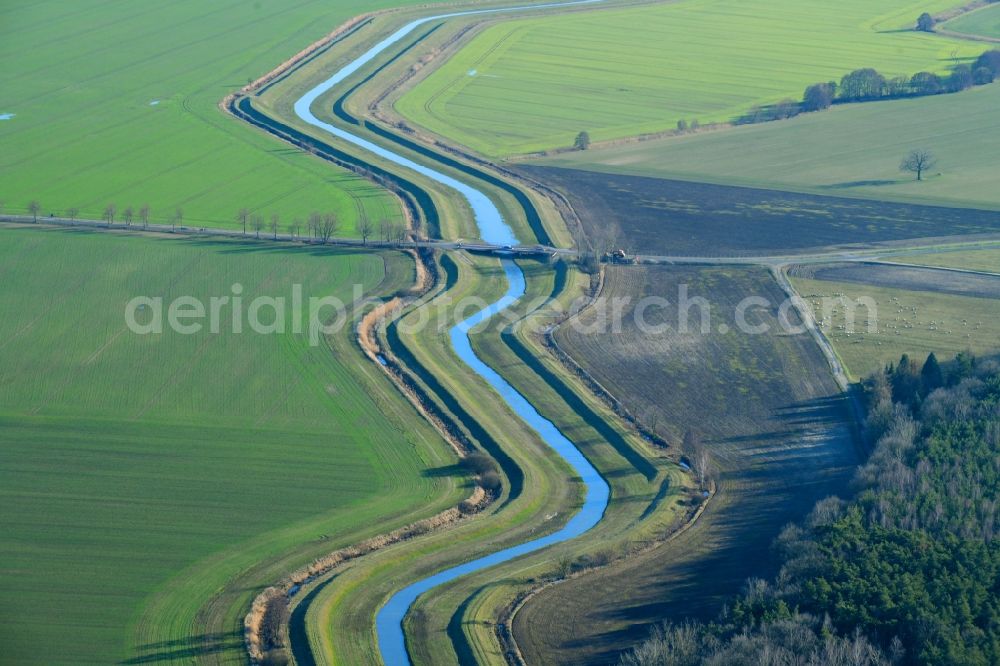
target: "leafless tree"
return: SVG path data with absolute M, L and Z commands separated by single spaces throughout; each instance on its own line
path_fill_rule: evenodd
M 390 242 L 392 234 L 392 225 L 390 221 L 386 219 L 382 219 L 379 223 L 379 228 L 381 240 L 386 243 Z
M 70 208 L 66 209 L 65 214 L 70 220 L 75 221 L 79 214 L 79 209 L 75 207 Z
M 371 220 L 364 214 L 361 215 L 358 226 L 358 230 L 362 237 L 363 245 L 367 246 L 368 239 L 374 231 L 374 226 Z
M 246 235 L 247 231 L 247 224 L 250 214 L 249 208 L 244 207 L 240 208 L 237 214 L 237 220 L 241 221 L 242 225 L 243 235 Z
M 134 214 L 134 210 L 132 206 L 128 206 L 123 212 L 123 218 L 127 226 L 130 226 L 132 222 Z
M 269 227 L 271 232 L 273 236 L 273 240 L 277 240 L 277 235 L 280 222 L 280 216 L 276 213 L 271 215 Z
M 689 429 L 685 434 L 683 440 L 682 447 L 690 462 L 690 467 L 697 477 L 700 489 L 705 489 L 710 473 L 711 462 L 708 450 L 704 445 L 699 434 Z
M 113 203 L 108 204 L 104 210 L 103 219 L 108 222 L 109 226 L 113 224 L 117 211 L 117 206 Z
M 322 215 L 316 211 L 312 211 L 308 217 L 308 228 L 310 236 L 315 239 L 319 237 L 322 223 Z
M 182 223 L 184 214 L 182 208 L 178 207 L 175 211 L 174 215 L 171 220 L 172 224 L 172 230 L 176 231 L 176 227 Z
M 257 239 L 259 239 L 261 230 L 265 227 L 265 221 L 263 215 L 256 214 L 251 217 L 251 224 L 254 231 Z
M 921 181 L 925 172 L 933 168 L 937 165 L 937 161 L 933 154 L 929 150 L 923 149 L 918 149 L 910 152 L 903 160 L 900 165 L 900 170 L 906 172 L 915 173 L 918 181 Z
M 334 213 L 328 213 L 323 216 L 320 225 L 320 236 L 323 243 L 327 243 L 336 233 L 339 227 L 339 219 Z
M 40 203 L 36 200 L 31 200 L 28 205 L 28 211 L 33 217 L 34 223 L 37 223 L 37 217 L 40 210 Z
M 401 224 L 397 224 L 393 226 L 393 240 L 398 244 L 403 243 L 406 239 L 407 233 L 407 229 L 405 225 Z

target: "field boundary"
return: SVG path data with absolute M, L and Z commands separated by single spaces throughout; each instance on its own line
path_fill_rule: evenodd
M 940 23 L 940 27 L 934 26 L 933 33 L 952 38 L 987 43 L 1000 44 L 1000 38 L 961 32 L 949 29 L 945 26 L 948 22 L 957 18 L 984 10 L 996 5 L 995 0 L 975 0 L 967 5 L 953 10 L 940 13 L 934 17 L 936 23 Z

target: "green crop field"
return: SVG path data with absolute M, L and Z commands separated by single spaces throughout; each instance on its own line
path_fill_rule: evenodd
M 944 24 L 945 29 L 959 33 L 996 39 L 1000 39 L 1000 6 L 994 6 L 978 10 L 958 17 Z
M 925 254 L 918 254 L 902 256 L 893 256 L 890 260 L 894 262 L 919 265 L 962 269 L 1000 274 L 1000 249 L 983 249 Z
M 1000 116 L 995 112 L 1000 102 L 1000 85 L 991 85 L 957 94 L 926 98 L 848 105 L 784 121 L 754 125 L 564 155 L 545 161 L 549 164 L 641 175 L 782 189 L 794 189 L 835 195 L 900 200 L 961 206 L 1000 207 L 1000 191 L 996 186 L 995 156 L 1000 152 Z M 898 169 L 902 158 L 913 148 L 928 148 L 939 160 L 930 178 L 920 183 Z
M 878 3 L 854 0 L 833 4 L 816 0 L 692 0 L 623 9 L 602 9 L 566 15 L 505 22 L 489 27 L 396 103 L 397 110 L 413 122 L 490 156 L 504 156 L 570 146 L 577 133 L 586 129 L 596 141 L 674 128 L 679 119 L 728 122 L 755 106 L 800 97 L 807 84 L 839 78 L 855 68 L 872 67 L 895 76 L 925 70 L 944 72 L 958 60 L 983 52 L 984 45 L 908 30 L 922 11 L 937 11 L 955 4 L 947 1 L 889 0 Z
M 466 491 L 449 477 L 422 475 L 423 470 L 454 462 L 439 439 L 352 344 L 351 326 L 313 347 L 304 334 L 260 335 L 247 330 L 238 336 L 224 319 L 219 333 L 138 335 L 125 328 L 125 303 L 137 295 L 210 297 L 231 294 L 231 284 L 241 283 L 246 304 L 258 294 L 289 299 L 293 283 L 302 284 L 304 295 L 350 298 L 355 281 L 370 295 L 394 291 L 412 282 L 413 266 L 406 256 L 294 250 L 46 230 L 0 228 L 0 312 L 0 534 L 0 579 L 4 579 L 3 662 L 12 663 L 140 663 L 178 660 L 198 654 L 241 655 L 239 623 L 255 587 L 273 581 L 238 578 L 251 568 L 304 544 L 319 553 L 410 519 L 413 513 L 460 500 Z M 217 633 L 203 606 L 235 581 L 241 581 L 231 613 Z
M 87 0 L 69 3 L 6 1 L 0 11 L 0 113 L 14 116 L 0 122 L 0 197 L 6 212 L 22 212 L 33 199 L 40 201 L 44 214 L 78 208 L 82 216 L 100 219 L 105 206 L 114 202 L 120 209 L 150 204 L 154 221 L 167 221 L 179 207 L 190 226 L 235 226 L 235 214 L 243 206 L 266 215 L 279 214 L 288 222 L 315 209 L 340 213 L 349 234 L 360 207 L 376 218 L 399 216 L 398 205 L 385 193 L 364 181 L 286 146 L 223 114 L 216 105 L 225 96 L 271 69 L 354 15 L 380 7 L 404 4 L 406 0 L 389 0 L 319 3 L 309 0 L 225 0 L 208 4 L 194 0 L 175 2 Z
M 846 305 L 839 305 L 830 310 L 824 330 L 853 379 L 859 379 L 907 353 L 922 359 L 932 351 L 943 361 L 960 352 L 989 353 L 995 352 L 1000 334 L 1000 299 L 971 297 L 931 291 L 891 288 L 856 282 L 842 282 L 792 277 L 795 287 L 812 308 L 822 324 L 824 298 L 835 304 L 842 295 L 851 304 L 862 298 L 871 298 L 876 306 L 877 317 L 870 316 L 865 307 L 855 308 L 855 329 L 851 331 L 846 318 Z M 878 323 L 870 332 L 868 322 Z

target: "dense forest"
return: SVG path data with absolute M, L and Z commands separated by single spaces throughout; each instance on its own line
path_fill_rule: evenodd
M 711 664 L 868 664 L 1000 664 L 1000 548 L 997 505 L 1000 473 L 1000 363 L 963 354 L 944 368 L 932 354 L 922 365 L 907 356 L 862 383 L 868 409 L 866 428 L 869 441 L 877 442 L 866 462 L 857 470 L 850 499 L 828 498 L 818 503 L 803 524 L 786 527 L 773 548 L 783 564 L 775 581 L 750 580 L 744 593 L 712 624 L 665 625 L 621 660 L 624 666 Z

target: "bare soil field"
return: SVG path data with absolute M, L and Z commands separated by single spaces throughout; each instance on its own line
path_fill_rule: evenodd
M 671 325 L 666 332 L 642 333 L 626 307 L 621 333 L 588 332 L 565 323 L 554 335 L 560 347 L 633 412 L 652 424 L 675 446 L 687 428 L 699 432 L 711 454 L 719 490 L 700 519 L 677 539 L 621 565 L 548 588 L 529 601 L 515 618 L 514 634 L 529 663 L 606 664 L 664 619 L 712 618 L 750 576 L 766 576 L 770 544 L 785 524 L 807 513 L 815 500 L 839 490 L 857 459 L 844 402 L 819 350 L 809 336 L 777 333 L 777 308 L 785 297 L 766 271 L 753 269 L 692 269 L 669 267 L 608 267 L 602 298 L 638 298 L 655 295 L 676 302 L 680 285 L 687 284 L 690 297 L 704 297 L 711 305 L 711 332 L 701 334 L 699 318 L 692 310 L 693 333 L 680 334 L 676 307 L 646 311 L 647 323 Z M 746 323 L 771 325 L 771 334 L 751 335 L 736 331 L 734 313 L 738 301 L 751 294 L 769 300 L 774 306 L 749 310 Z M 582 323 L 594 324 L 595 309 L 580 314 Z M 720 334 L 722 323 L 731 330 Z
M 790 272 L 791 276 L 818 280 L 864 284 L 887 288 L 986 298 L 1000 298 L 1000 277 L 928 268 L 917 268 L 880 264 L 838 263 L 824 265 L 796 266 Z
M 610 230 L 625 247 L 643 254 L 723 256 L 767 254 L 936 237 L 1000 232 L 1000 212 L 894 203 L 613 174 L 552 167 L 521 166 L 516 169 L 565 193 L 581 218 L 590 241 L 607 238 Z

